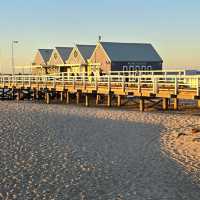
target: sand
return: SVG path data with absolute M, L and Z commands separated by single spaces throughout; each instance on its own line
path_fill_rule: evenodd
M 192 142 L 193 138 L 198 136 L 190 134 L 191 128 L 200 123 L 199 117 L 190 114 L 182 115 L 176 112 L 164 113 L 142 113 L 130 110 L 88 108 L 70 105 L 49 105 L 25 102 L 0 101 L 0 108 L 1 112 L 0 117 L 0 199 L 59 199 L 90 199 L 113 200 L 117 199 L 156 200 L 178 200 L 186 199 L 199 200 L 199 191 L 200 187 L 198 183 L 200 170 L 199 165 L 199 153 L 198 142 Z M 183 132 L 189 135 L 177 137 L 179 132 Z

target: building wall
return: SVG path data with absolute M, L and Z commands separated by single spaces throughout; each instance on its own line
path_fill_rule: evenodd
M 46 73 L 46 72 L 45 68 L 41 67 L 36 67 L 38 68 L 32 68 L 32 75 L 36 75 L 40 76 L 41 75 L 45 75 Z
M 47 67 L 47 74 L 53 74 L 61 72 L 60 71 L 60 67 L 54 66 L 51 66 Z
M 66 63 L 70 65 L 73 65 L 69 67 L 68 66 L 68 71 L 73 73 L 76 74 L 82 73 L 86 71 L 85 69 L 86 69 L 85 67 L 87 64 L 83 58 L 80 53 L 77 49 L 78 48 L 74 48 L 69 57 L 69 58 Z M 73 66 L 74 65 L 76 65 L 77 63 L 77 66 Z
M 160 62 L 112 62 L 111 70 L 114 71 L 120 71 L 124 70 L 125 66 L 129 72 L 130 69 L 131 70 L 162 70 L 162 63 Z
M 32 75 L 40 75 L 53 74 L 61 72 L 59 71 L 59 67 L 55 67 L 51 66 L 53 67 L 49 67 L 45 68 L 43 67 L 39 68 L 41 67 L 33 68 L 32 71 Z
M 111 64 L 108 58 L 101 45 L 98 45 L 95 50 L 91 58 L 90 59 L 90 63 L 98 63 L 101 65 L 99 66 L 102 71 L 102 72 L 107 73 L 111 70 Z M 90 67 L 92 67 L 91 65 Z
M 35 56 L 34 63 L 36 65 L 46 65 L 46 64 L 43 59 L 40 53 L 38 52 L 40 51 L 38 51 Z
M 53 66 L 61 64 L 60 65 L 64 64 L 64 62 L 63 61 L 56 49 L 54 49 L 52 54 L 49 60 L 48 65 Z
M 71 65 L 75 64 L 82 65 L 86 64 L 84 59 L 82 57 L 79 51 L 75 48 L 74 48 L 69 57 L 69 58 L 66 63 L 69 64 L 73 64 Z

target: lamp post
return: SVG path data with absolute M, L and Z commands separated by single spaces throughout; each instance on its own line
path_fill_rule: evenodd
M 12 41 L 12 75 L 15 75 L 15 67 L 14 54 L 14 44 L 18 44 L 20 42 L 18 41 Z
M 2 75 L 3 74 L 2 69 L 2 64 L 0 62 L 0 75 Z M 1 48 L 0 50 L 0 59 L 1 57 Z

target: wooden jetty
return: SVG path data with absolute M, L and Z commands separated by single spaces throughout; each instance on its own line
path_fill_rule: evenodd
M 121 107 L 122 98 L 127 97 L 133 97 L 137 98 L 140 111 L 145 111 L 145 101 L 152 102 L 152 107 L 158 103 L 162 103 L 162 108 L 166 111 L 169 107 L 169 103 L 173 101 L 173 109 L 177 110 L 179 107 L 179 100 L 193 100 L 197 102 L 197 106 L 200 107 L 200 75 L 187 75 L 181 71 L 177 72 L 158 71 L 140 72 L 136 71 L 134 72 L 113 72 L 108 75 L 96 76 L 88 76 L 84 74 L 75 75 L 70 73 L 63 73 L 51 75 L 36 76 L 32 75 L 17 75 L 13 76 L 5 75 L 0 75 L 0 86 L 1 90 L 0 97 L 2 99 L 6 98 L 19 100 L 26 98 L 35 99 L 42 98 L 49 104 L 53 98 L 59 98 L 62 102 L 65 101 L 67 105 L 70 103 L 72 95 L 76 98 L 76 103 L 79 104 L 81 100 L 84 101 L 85 106 L 90 106 L 90 101 L 95 99 L 97 105 L 102 97 L 105 100 L 108 107 L 112 106 L 113 99 L 116 103 L 114 104 Z M 152 99 L 156 100 L 158 101 L 152 101 Z

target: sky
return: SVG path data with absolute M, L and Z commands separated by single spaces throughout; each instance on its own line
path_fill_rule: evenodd
M 141 43 L 152 43 L 163 59 L 165 66 L 200 66 L 200 0 L 0 0 L 0 70 L 9 71 L 11 68 L 11 44 L 14 39 L 20 42 L 14 46 L 15 65 L 28 65 L 33 62 L 34 56 L 38 48 L 53 48 L 56 46 L 73 46 L 78 43 L 85 44 L 96 44 L 99 35 L 101 35 L 103 41 L 108 41 Z

